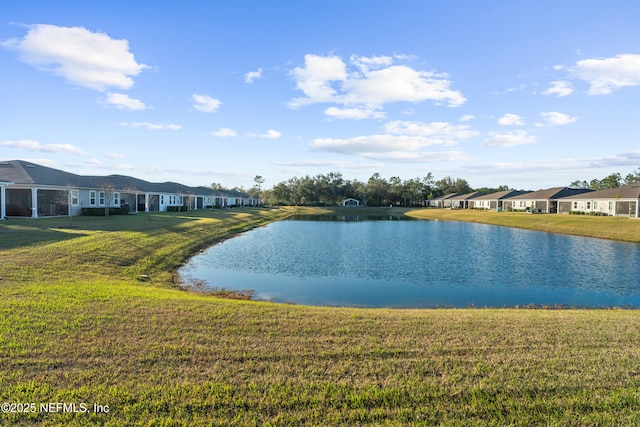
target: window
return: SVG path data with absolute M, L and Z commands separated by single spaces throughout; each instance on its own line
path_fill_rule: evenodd
M 160 204 L 163 205 L 165 204 L 164 199 L 164 195 L 161 195 L 160 198 Z
M 95 206 L 96 204 L 96 191 L 90 191 L 89 196 L 89 203 L 91 206 Z
M 73 206 L 77 206 L 79 203 L 79 201 L 78 190 L 71 190 L 71 203 Z
M 105 203 L 105 192 L 101 191 L 100 193 L 99 191 L 99 205 L 103 206 Z
M 593 205 L 594 210 L 597 209 L 597 201 L 595 201 L 594 200 Z
M 587 201 L 586 204 L 586 209 L 589 210 L 591 209 L 591 201 Z
M 613 209 L 614 202 L 613 201 L 609 201 L 609 211 L 612 211 Z
M 573 203 L 573 208 L 575 211 L 578 207 L 578 203 L 579 202 L 575 201 Z
M 119 206 L 120 204 L 120 194 L 118 192 L 114 192 L 113 195 L 113 200 L 114 206 Z

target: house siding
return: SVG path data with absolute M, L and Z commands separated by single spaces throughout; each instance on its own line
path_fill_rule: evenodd
M 215 192 L 205 187 L 190 187 L 177 183 L 151 183 L 132 177 L 116 175 L 104 176 L 81 176 L 24 161 L 16 160 L 7 162 L 0 162 L 0 192 L 1 218 L 8 216 L 32 217 L 68 215 L 82 215 L 82 208 L 118 208 L 127 205 L 130 212 L 167 211 L 169 206 L 186 206 L 191 209 L 200 209 L 214 206 L 218 200 L 221 206 L 256 206 L 258 201 L 241 192 L 235 191 Z

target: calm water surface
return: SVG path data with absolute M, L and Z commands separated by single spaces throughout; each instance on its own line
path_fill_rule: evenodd
M 640 307 L 640 245 L 461 222 L 410 220 L 346 218 L 322 218 L 315 220 L 286 220 L 256 229 L 216 245 L 195 257 L 181 269 L 180 274 L 184 280 L 204 280 L 209 287 L 255 290 L 254 298 L 313 305 L 388 307 L 463 307 L 467 306 L 496 307 L 532 304 L 600 307 L 611 306 Z

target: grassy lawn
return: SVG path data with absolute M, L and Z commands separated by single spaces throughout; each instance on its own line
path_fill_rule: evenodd
M 416 218 L 465 221 L 551 232 L 632 242 L 640 243 L 640 220 L 626 217 L 600 217 L 580 215 L 550 214 L 530 214 L 518 212 L 503 212 L 475 210 L 427 209 L 408 211 L 407 215 Z
M 241 209 L 236 210 L 94 218 L 13 220 L 0 221 L 0 402 L 37 403 L 35 413 L 0 413 L 0 425 L 159 425 L 163 426 L 228 425 L 634 425 L 640 424 L 640 312 L 628 310 L 520 310 L 502 309 L 402 310 L 310 307 L 224 299 L 178 290 L 172 271 L 197 250 L 231 235 L 292 214 L 293 209 Z M 578 218 L 587 230 L 610 227 L 610 218 Z M 412 211 L 410 215 L 456 219 L 453 211 Z M 639 222 L 619 218 L 626 235 L 638 237 Z M 550 216 L 520 214 L 519 227 L 534 221 L 551 221 Z M 55 403 L 76 404 L 77 413 L 67 412 Z M 491 213 L 475 212 L 483 221 L 494 220 Z M 94 414 L 94 403 L 104 410 Z

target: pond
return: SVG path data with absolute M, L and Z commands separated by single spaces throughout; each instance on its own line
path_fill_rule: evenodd
M 461 222 L 420 220 L 399 220 L 407 217 L 304 217 L 273 223 L 217 244 L 191 259 L 179 272 L 184 281 L 203 281 L 212 288 L 245 289 L 255 290 L 253 298 L 310 305 L 374 307 L 489 307 L 558 305 L 577 307 L 640 307 L 640 245 L 588 238 Z

